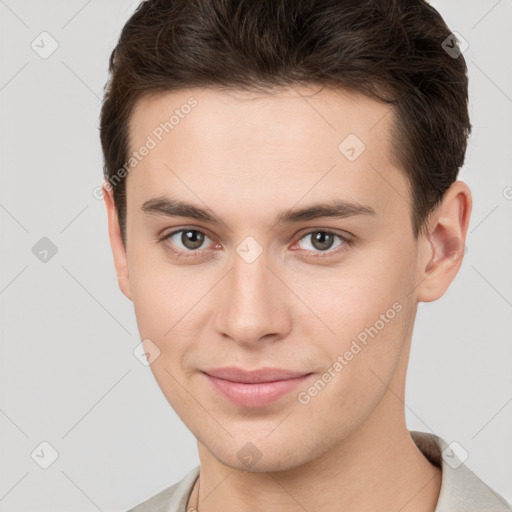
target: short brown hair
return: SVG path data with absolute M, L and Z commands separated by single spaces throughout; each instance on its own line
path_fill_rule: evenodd
M 464 161 L 468 137 L 471 131 L 468 109 L 468 83 L 466 63 L 461 53 L 456 54 L 445 51 L 447 40 L 456 42 L 440 14 L 424 0 L 144 0 L 124 26 L 109 61 L 109 75 L 100 117 L 100 135 L 104 159 L 104 177 L 114 188 L 114 199 L 119 216 L 122 238 L 126 245 L 126 172 L 118 173 L 129 158 L 129 121 L 137 100 L 155 93 L 175 91 L 193 87 L 213 87 L 264 91 L 274 87 L 317 84 L 356 90 L 374 99 L 389 104 L 393 114 L 393 151 L 410 180 L 412 203 L 411 220 L 415 236 L 421 231 L 429 214 L 442 200 L 444 193 L 455 180 Z

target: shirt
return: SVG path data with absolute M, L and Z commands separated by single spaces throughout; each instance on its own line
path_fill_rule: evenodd
M 488 486 L 460 460 L 451 447 L 440 437 L 429 433 L 418 431 L 410 431 L 411 437 L 424 456 L 433 464 L 442 469 L 442 476 L 440 492 L 435 512 L 512 512 L 512 507 L 504 498 Z M 128 512 L 186 512 L 186 507 L 195 483 L 199 475 L 200 466 L 197 466 L 187 474 L 182 480 L 167 488 L 129 510 Z

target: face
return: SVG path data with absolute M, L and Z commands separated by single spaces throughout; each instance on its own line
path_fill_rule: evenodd
M 376 412 L 387 386 L 405 368 L 401 361 L 410 339 L 417 303 L 421 246 L 412 233 L 409 181 L 392 158 L 390 132 L 392 117 L 387 107 L 355 92 L 323 90 L 301 87 L 269 94 L 195 89 L 146 98 L 137 105 L 130 122 L 132 151 L 139 151 L 140 159 L 127 176 L 127 252 L 117 246 L 116 264 L 119 270 L 125 257 L 126 277 L 120 280 L 122 290 L 133 302 L 140 335 L 153 358 L 151 369 L 166 398 L 189 429 L 217 460 L 233 468 L 247 469 L 244 453 L 259 459 L 251 471 L 286 470 L 312 460 L 343 441 Z M 304 377 L 273 384 L 230 384 L 204 374 L 222 366 L 243 369 L 279 368 L 296 372 Z M 165 124 L 173 113 L 172 126 Z

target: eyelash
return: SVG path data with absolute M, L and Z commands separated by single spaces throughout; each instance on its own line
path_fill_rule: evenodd
M 306 258 L 321 259 L 331 257 L 334 255 L 338 255 L 348 249 L 354 243 L 352 239 L 346 236 L 341 235 L 329 229 L 314 229 L 302 234 L 294 243 L 295 244 L 304 238 L 318 232 L 338 237 L 343 243 L 334 250 L 321 251 L 311 256 L 306 256 Z M 197 250 L 192 250 L 184 251 L 173 248 L 168 244 L 166 244 L 166 248 L 176 255 L 182 257 L 194 257 L 207 249 Z M 205 232 L 195 228 L 180 228 L 182 229 L 175 230 L 165 235 L 159 239 L 160 242 L 164 242 L 176 234 L 188 231 L 192 231 L 204 234 L 206 237 L 210 238 Z

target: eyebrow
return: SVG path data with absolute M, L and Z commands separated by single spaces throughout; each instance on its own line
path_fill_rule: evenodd
M 326 217 L 341 219 L 361 215 L 368 215 L 372 216 L 376 215 L 376 211 L 370 206 L 364 205 L 357 203 L 335 199 L 328 202 L 317 203 L 300 208 L 285 210 L 277 215 L 273 225 L 290 224 Z M 169 217 L 186 217 L 216 225 L 226 225 L 222 219 L 209 210 L 184 201 L 165 197 L 157 197 L 145 201 L 141 207 L 141 210 L 149 214 L 157 214 Z

